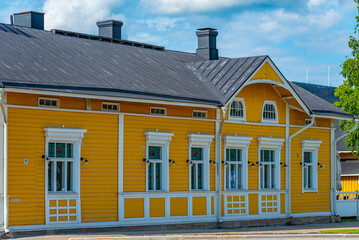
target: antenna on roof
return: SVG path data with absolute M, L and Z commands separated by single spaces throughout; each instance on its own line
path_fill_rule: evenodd
M 308 68 L 307 66 L 306 73 L 306 83 L 308 83 Z
M 328 86 L 331 86 L 330 81 L 330 67 L 328 64 Z
M 13 25 L 13 15 L 10 15 L 10 24 Z

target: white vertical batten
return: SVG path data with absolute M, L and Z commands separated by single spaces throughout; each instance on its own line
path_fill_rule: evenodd
M 123 145 L 124 125 L 124 116 L 121 112 L 118 116 L 119 116 L 118 131 L 118 221 L 122 221 L 124 218 L 124 209 L 123 190 Z
M 336 195 L 335 188 L 336 180 L 335 182 L 336 176 L 336 170 L 335 172 L 336 165 L 336 161 L 335 156 L 336 158 L 335 147 L 335 133 L 334 120 L 331 120 L 331 161 L 331 192 L 330 190 L 331 198 L 331 212 L 333 216 L 335 214 L 334 207 L 334 201 L 336 201 Z
M 4 102 L 6 105 L 6 96 L 4 92 L 1 92 L 0 99 L 0 104 L 2 119 L 4 124 L 3 129 L 4 130 L 3 135 L 3 178 L 3 198 L 4 202 L 3 215 L 3 222 L 4 220 L 3 226 L 5 233 L 9 233 L 8 224 L 8 214 L 9 216 L 8 206 L 9 199 L 8 192 L 8 150 L 8 130 L 7 126 L 8 122 L 7 115 L 7 110 L 5 106 L 4 107 Z
M 290 159 L 289 152 L 290 154 L 289 147 L 289 130 L 290 118 L 289 120 L 290 115 L 289 111 L 290 111 L 288 102 L 286 101 L 285 100 L 286 108 L 286 122 L 285 143 L 286 162 L 287 166 L 285 169 L 286 188 L 287 194 L 285 194 L 285 201 L 286 211 L 285 211 L 290 217 L 289 206 L 289 202 L 290 200 L 288 196 L 289 191 L 291 186 L 289 184 L 290 180 L 289 180 L 291 168 L 291 165 L 289 159 Z

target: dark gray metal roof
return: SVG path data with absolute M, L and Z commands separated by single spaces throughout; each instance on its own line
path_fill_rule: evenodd
M 359 160 L 343 160 L 345 161 L 341 161 L 342 175 L 348 175 L 352 174 L 355 175 L 359 175 Z
M 122 97 L 206 104 L 220 106 L 226 104 L 242 85 L 261 65 L 269 56 L 263 56 L 236 58 L 221 58 L 217 60 L 206 61 L 195 54 L 182 52 L 165 50 L 160 47 L 138 43 L 131 45 L 132 41 L 114 41 L 118 44 L 112 43 L 110 38 L 103 41 L 99 37 L 56 30 L 59 34 L 47 31 L 4 24 L 0 24 L 0 81 L 1 87 L 9 87 L 103 96 Z M 308 107 L 314 113 L 349 117 L 353 116 L 323 100 L 319 102 L 316 96 L 292 83 L 291 85 Z
M 302 100 L 307 107 L 311 110 L 313 114 L 332 116 L 337 116 L 347 118 L 353 118 L 356 116 L 345 111 L 337 107 L 321 98 L 314 94 L 308 91 L 292 82 L 289 81 L 290 84 L 295 91 Z
M 331 86 L 327 86 L 309 83 L 297 82 L 292 82 L 299 86 L 316 95 L 322 98 L 328 102 L 332 104 L 335 102 L 339 101 L 339 97 L 334 96 L 334 92 L 336 88 Z

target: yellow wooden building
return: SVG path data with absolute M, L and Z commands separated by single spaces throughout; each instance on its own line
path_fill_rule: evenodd
M 218 57 L 216 46 L 217 30 L 209 28 L 197 30 L 198 48 L 196 53 L 170 51 L 162 47 L 123 40 L 118 37 L 122 23 L 115 21 L 98 22 L 100 36 L 96 36 L 59 30 L 44 31 L 42 20 L 23 26 L 27 16 L 43 20 L 43 14 L 32 12 L 14 14 L 14 25 L 0 24 L 1 138 L 0 146 L 1 156 L 1 220 L 5 231 L 154 225 L 196 223 L 229 223 L 247 221 L 281 219 L 285 222 L 297 218 L 329 217 L 334 215 L 335 183 L 335 150 L 334 119 L 354 120 L 354 116 L 343 111 L 287 80 L 268 56 L 233 58 Z

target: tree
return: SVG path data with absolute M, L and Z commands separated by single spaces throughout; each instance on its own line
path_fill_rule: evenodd
M 350 36 L 349 39 L 348 45 L 351 50 L 351 56 L 346 56 L 346 60 L 344 62 L 341 66 L 343 70 L 339 73 L 345 78 L 343 82 L 335 91 L 335 96 L 339 97 L 340 101 L 335 103 L 335 105 L 352 114 L 359 116 L 359 41 L 358 37 Z M 347 136 L 345 142 L 352 152 L 355 150 L 355 146 L 359 146 L 359 130 L 357 129 Z M 354 122 L 350 121 L 340 121 L 339 126 L 345 133 L 354 127 Z M 354 29 L 355 36 L 357 35 L 359 30 L 359 17 L 357 14 L 356 19 L 356 25 Z M 357 6 L 358 13 L 359 15 L 359 0 L 354 0 Z

